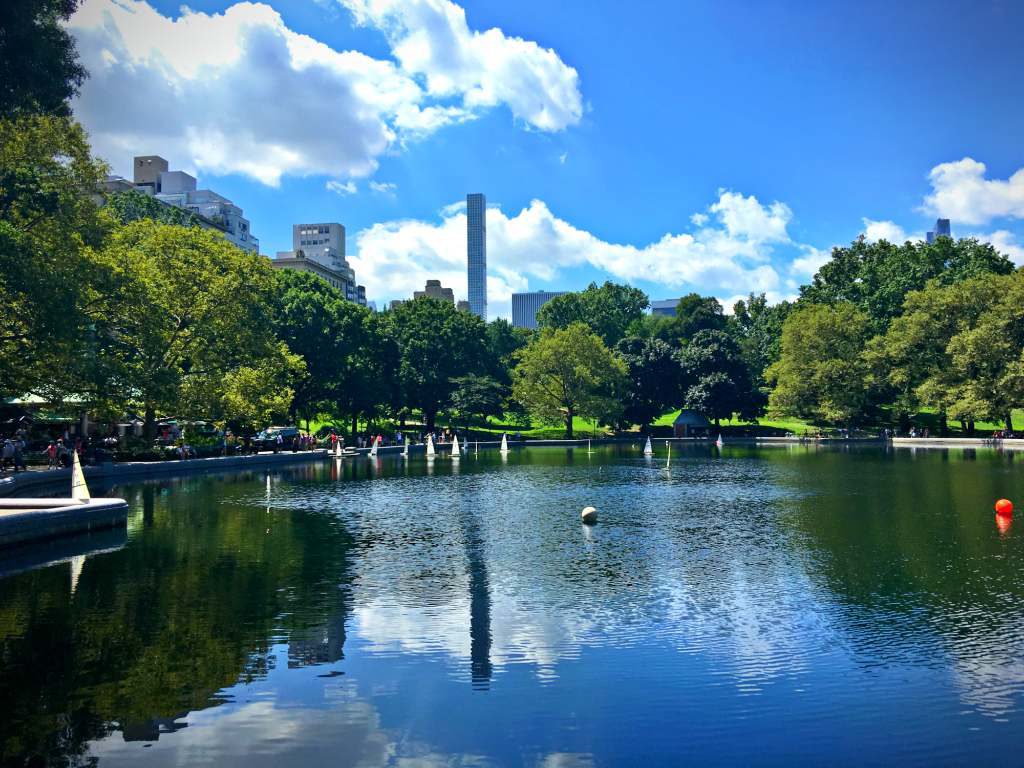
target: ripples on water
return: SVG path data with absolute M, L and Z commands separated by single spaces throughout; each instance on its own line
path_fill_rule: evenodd
M 125 486 L 133 511 L 124 548 L 87 558 L 72 593 L 66 563 L 0 580 L 0 617 L 5 667 L 0 692 L 15 704 L 4 726 L 4 759 L 47 753 L 54 762 L 97 756 L 101 764 L 278 765 L 285 758 L 299 765 L 462 764 L 529 765 L 1014 763 L 1024 745 L 1019 709 L 1024 684 L 1022 548 L 1018 531 L 998 532 L 990 514 L 992 500 L 1024 489 L 1012 460 L 1001 455 L 743 448 L 674 450 L 672 469 L 629 448 L 595 453 L 542 449 L 462 459 L 351 461 L 281 472 Z M 601 511 L 597 527 L 581 526 L 578 511 L 590 503 Z

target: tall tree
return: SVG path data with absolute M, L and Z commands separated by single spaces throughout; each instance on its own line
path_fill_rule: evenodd
M 514 353 L 525 346 L 529 341 L 531 334 L 529 329 L 515 327 L 508 321 L 502 318 L 498 318 L 487 324 L 487 332 L 488 372 L 491 377 L 506 386 L 511 386 L 511 370 L 514 364 Z
M 764 293 L 756 294 L 751 293 L 746 300 L 741 299 L 734 304 L 732 331 L 738 340 L 744 357 L 747 362 L 756 387 L 765 388 L 764 372 L 773 363 L 778 360 L 781 354 L 781 336 L 783 323 L 795 305 L 785 301 L 769 306 Z
M 147 436 L 153 436 L 156 412 L 171 412 L 182 405 L 181 392 L 194 391 L 197 384 L 218 389 L 235 370 L 275 364 L 284 369 L 297 363 L 285 346 L 274 337 L 272 319 L 275 281 L 267 260 L 236 248 L 218 233 L 198 228 L 184 228 L 140 219 L 115 232 L 101 254 L 118 279 L 118 299 L 110 305 L 104 322 L 101 354 L 109 360 L 112 372 L 110 388 L 145 411 Z M 275 381 L 263 368 L 262 381 Z M 256 379 L 249 376 L 247 387 Z
M 932 408 L 939 414 L 942 432 L 947 430 L 946 421 L 967 371 L 955 366 L 948 349 L 952 339 L 962 332 L 974 328 L 994 299 L 1005 293 L 1008 282 L 1017 276 L 988 275 L 945 285 L 933 280 L 924 290 L 908 293 L 901 316 L 893 320 L 885 334 L 873 338 L 867 345 L 865 359 L 870 368 L 874 387 L 880 400 L 891 405 L 904 431 L 910 429 L 910 417 L 923 407 Z
M 513 372 L 513 395 L 541 422 L 552 424 L 561 422 L 565 424 L 567 438 L 573 438 L 573 417 L 607 419 L 617 416 L 619 405 L 613 393 L 625 387 L 626 365 L 607 348 L 599 336 L 583 323 L 574 323 L 563 329 L 546 329 L 525 348 L 516 353 L 518 362 Z
M 680 352 L 680 361 L 685 379 L 683 398 L 685 407 L 697 410 L 714 420 L 716 426 L 720 426 L 721 418 L 730 419 L 736 412 L 746 418 L 755 417 L 760 411 L 760 402 L 752 385 L 750 373 L 738 344 L 728 333 L 720 330 L 705 329 L 697 332 Z
M 708 330 L 721 331 L 726 329 L 727 321 L 720 303 L 714 297 L 703 297 L 696 293 L 692 293 L 680 298 L 676 308 L 672 331 L 675 343 L 680 345 L 686 342 L 701 331 Z
M 478 417 L 499 416 L 503 414 L 503 406 L 508 394 L 507 388 L 490 376 L 470 375 L 452 379 L 453 390 L 450 400 L 451 411 L 460 418 L 468 430 L 471 419 Z
M 934 279 L 946 285 L 987 273 L 1008 274 L 1014 270 L 1013 264 L 989 244 L 972 239 L 953 240 L 942 236 L 933 243 L 912 242 L 896 245 L 883 240 L 871 243 L 861 236 L 848 247 L 833 249 L 831 259 L 822 266 L 811 283 L 801 288 L 801 299 L 813 303 L 851 302 L 869 317 L 873 333 L 883 333 L 890 320 L 900 314 L 906 296 L 910 291 L 923 289 L 928 281 Z
M 338 400 L 346 399 L 348 408 L 356 407 L 354 397 L 365 390 L 360 363 L 364 356 L 372 356 L 368 322 L 369 310 L 346 300 L 341 292 L 316 275 L 289 270 L 274 272 L 278 296 L 274 318 L 275 333 L 291 351 L 305 359 L 306 374 L 295 383 L 295 395 L 292 405 L 295 414 L 308 420 L 321 411 L 335 408 Z
M 386 315 L 390 332 L 397 345 L 399 378 L 405 402 L 422 411 L 428 430 L 433 430 L 438 411 L 449 402 L 453 389 L 451 380 L 460 376 L 486 372 L 486 325 L 479 317 L 470 313 L 457 311 L 453 305 L 427 297 L 422 297 L 404 303 Z
M 624 338 L 632 324 L 640 320 L 649 304 L 648 297 L 639 289 L 606 281 L 602 286 L 592 283 L 583 292 L 563 294 L 545 303 L 537 313 L 538 327 L 553 329 L 566 328 L 573 323 L 583 323 L 599 336 L 607 346 L 612 347 Z
M 107 169 L 91 158 L 82 127 L 62 117 L 27 117 L 14 120 L 0 120 L 0 291 L 4 305 L 0 317 L 0 393 L 19 395 L 31 390 L 54 398 L 66 393 L 87 394 L 92 389 L 94 356 L 90 353 L 94 324 L 102 315 L 103 299 L 111 294 L 108 271 L 94 258 L 93 250 L 100 245 L 109 227 L 91 197 Z
M 775 413 L 850 425 L 854 424 L 863 414 L 867 404 L 867 385 L 868 371 L 862 354 L 869 331 L 870 318 L 849 301 L 828 305 L 806 304 L 793 311 L 783 325 L 781 358 L 768 369 L 767 378 L 774 386 L 770 396 L 770 410 Z
M 88 74 L 78 61 L 74 41 L 62 25 L 76 9 L 79 0 L 5 0 L 0 5 L 0 116 L 39 115 L 70 116 L 69 101 Z
M 627 383 L 622 395 L 623 419 L 627 422 L 646 427 L 657 417 L 681 403 L 683 398 L 683 371 L 675 350 L 667 343 L 655 338 L 626 337 L 616 345 L 615 352 L 627 367 Z

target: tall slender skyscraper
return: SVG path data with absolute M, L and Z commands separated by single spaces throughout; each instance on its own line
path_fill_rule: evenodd
M 468 298 L 471 311 L 487 321 L 487 289 L 486 285 L 487 275 L 486 244 L 486 202 L 485 195 L 481 193 L 467 194 L 467 254 Z

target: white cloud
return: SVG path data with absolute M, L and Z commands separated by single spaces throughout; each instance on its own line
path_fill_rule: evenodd
M 899 225 L 892 221 L 886 220 L 877 221 L 864 217 L 864 236 L 870 242 L 881 240 L 900 245 L 907 241 L 920 241 L 925 239 L 925 233 L 921 232 L 908 233 Z M 1007 230 L 997 230 L 991 233 L 973 232 L 965 233 L 961 237 L 974 238 L 981 242 L 992 244 L 998 251 L 1004 254 L 1018 266 L 1024 265 L 1024 245 L 1018 242 L 1015 234 Z M 954 236 L 960 236 L 954 232 Z
M 246 175 L 273 186 L 285 175 L 321 174 L 339 178 L 358 178 L 373 174 L 383 153 L 447 125 L 470 119 L 485 107 L 507 102 L 515 114 L 537 128 L 554 129 L 570 124 L 572 99 L 563 94 L 568 79 L 578 102 L 575 73 L 552 52 L 493 30 L 483 34 L 468 31 L 461 9 L 454 5 L 445 12 L 461 47 L 468 39 L 473 56 L 447 61 L 451 87 L 434 78 L 423 85 L 417 78 L 445 60 L 439 48 L 418 65 L 413 50 L 425 31 L 401 34 L 402 50 L 394 51 L 400 62 L 376 59 L 357 51 L 338 51 L 309 36 L 291 31 L 273 7 L 242 1 L 215 15 L 183 9 L 177 20 L 164 15 L 142 0 L 88 0 L 67 23 L 90 76 L 74 106 L 76 115 L 89 130 L 95 151 L 123 174 L 135 154 L 162 154 L 176 167 Z M 460 63 L 472 69 L 485 64 L 483 73 L 459 73 Z M 452 97 L 461 97 L 462 104 L 451 104 Z
M 513 217 L 496 208 L 488 208 L 488 294 L 490 315 L 509 316 L 511 292 L 527 290 L 530 279 L 550 281 L 566 269 L 589 265 L 618 280 L 655 282 L 666 287 L 714 292 L 791 291 L 768 261 L 773 244 L 790 242 L 785 227 L 791 216 L 788 208 L 778 202 L 764 207 L 754 198 L 723 190 L 701 227 L 693 233 L 669 234 L 643 247 L 607 242 L 555 216 L 543 201 L 535 200 Z M 429 278 L 436 278 L 464 299 L 466 288 L 466 217 L 463 203 L 446 207 L 438 221 L 401 220 L 376 224 L 356 234 L 356 254 L 349 259 L 370 294 L 383 299 L 410 297 Z
M 902 227 L 890 220 L 873 220 L 866 217 L 862 219 L 864 227 L 864 238 L 870 242 L 884 240 L 894 244 L 901 245 L 908 240 L 917 240 L 924 239 L 923 233 L 913 236 L 908 235 Z
M 933 191 L 924 200 L 923 210 L 930 214 L 952 219 L 956 222 L 971 225 L 985 224 L 996 218 L 1024 218 L 1024 168 L 1018 170 L 1006 180 L 985 179 L 986 165 L 969 157 L 957 161 L 944 163 L 934 167 L 928 175 Z
M 820 249 L 807 245 L 802 245 L 801 250 L 804 254 L 791 261 L 789 268 L 790 273 L 795 279 L 806 281 L 813 277 L 823 265 L 831 259 L 831 249 Z
M 461 107 L 469 112 L 502 104 L 507 105 L 515 117 L 542 131 L 559 131 L 580 121 L 583 110 L 577 71 L 562 61 L 555 51 L 540 47 L 537 43 L 509 36 L 496 27 L 480 33 L 469 28 L 464 9 L 450 0 L 337 0 L 351 11 L 358 23 L 375 27 L 385 34 L 403 71 L 425 78 L 428 94 L 438 98 L 461 97 Z
M 357 187 L 354 181 L 343 182 L 336 180 L 329 180 L 324 187 L 328 190 L 340 195 L 347 195 L 356 194 L 357 190 Z
M 397 184 L 389 182 L 381 182 L 371 181 L 369 184 L 370 188 L 375 192 L 382 194 L 393 196 L 397 190 Z

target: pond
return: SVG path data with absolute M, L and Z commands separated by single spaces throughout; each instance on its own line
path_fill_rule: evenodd
M 0 748 L 3 764 L 281 766 L 473 765 L 582 766 L 674 764 L 751 765 L 1011 764 L 1024 755 L 1024 521 L 997 527 L 991 506 L 998 497 L 1024 500 L 1024 457 L 994 451 L 711 446 L 674 448 L 670 471 L 662 444 L 652 460 L 626 445 L 599 450 L 539 448 L 450 459 L 363 458 L 283 470 L 138 483 L 104 489 L 130 501 L 128 529 L 75 539 L 5 564 L 0 584 Z M 580 509 L 598 507 L 598 525 L 582 526 Z

